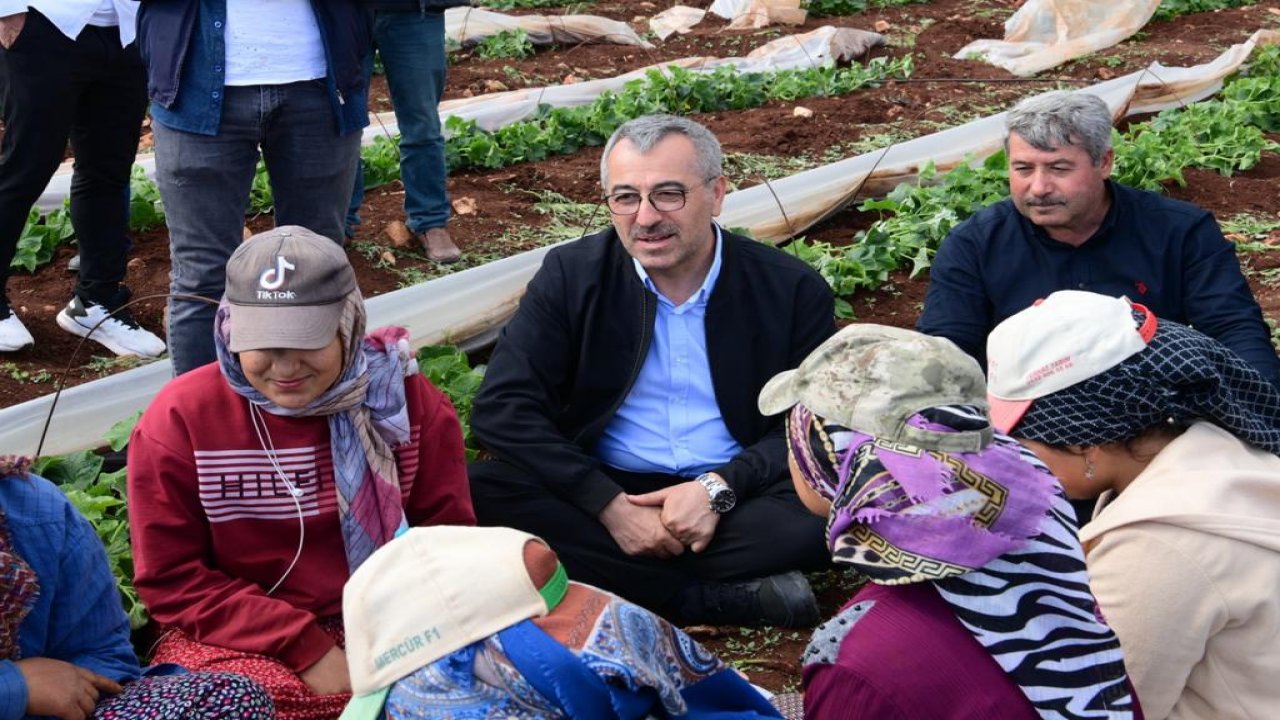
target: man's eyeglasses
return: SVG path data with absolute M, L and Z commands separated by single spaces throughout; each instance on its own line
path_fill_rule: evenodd
M 642 202 L 646 197 L 652 206 L 659 212 L 674 212 L 684 208 L 687 201 L 687 196 L 691 189 L 676 186 L 657 188 L 646 195 L 633 191 L 624 191 L 605 196 L 605 201 L 610 212 L 615 215 L 633 215 L 639 212 Z M 709 183 L 720 176 L 716 175 L 704 180 L 703 184 Z

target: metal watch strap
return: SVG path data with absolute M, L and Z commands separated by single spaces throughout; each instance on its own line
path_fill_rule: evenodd
M 722 479 L 710 473 L 702 473 L 695 480 L 707 490 L 709 498 L 709 505 L 711 510 L 718 514 L 726 513 L 736 505 L 736 495 L 733 491 Z

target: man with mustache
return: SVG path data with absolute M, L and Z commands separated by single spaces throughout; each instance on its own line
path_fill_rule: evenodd
M 798 569 L 825 567 L 822 525 L 804 510 L 790 485 L 781 417 L 762 417 L 752 399 L 773 373 L 791 368 L 834 331 L 832 292 L 818 274 L 783 251 L 724 230 L 714 223 L 726 192 L 719 141 L 704 127 L 684 118 L 654 114 L 620 126 L 604 149 L 600 175 L 613 228 L 555 248 L 547 256 L 493 352 L 471 419 L 473 432 L 497 458 L 468 468 L 479 523 L 514 527 L 547 539 L 573 577 L 621 595 L 681 623 L 808 625 L 818 618 L 812 591 Z
M 1199 207 L 1110 181 L 1114 157 L 1110 110 L 1100 98 L 1082 92 L 1056 91 L 1023 100 L 1006 117 L 1010 197 L 977 213 L 948 234 L 935 257 L 919 331 L 949 338 L 985 366 L 986 336 L 997 324 L 1057 290 L 1076 289 L 1131 298 L 1161 317 L 1188 324 L 1231 348 L 1272 382 L 1280 385 L 1280 363 L 1259 307 L 1242 275 L 1233 243 L 1227 242 L 1213 216 Z

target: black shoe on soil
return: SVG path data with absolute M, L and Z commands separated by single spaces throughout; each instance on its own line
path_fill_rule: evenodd
M 683 591 L 680 601 L 680 620 L 684 625 L 699 624 L 755 626 L 806 627 L 813 626 L 819 619 L 816 599 L 806 578 L 798 570 L 758 579 L 728 583 L 709 583 L 692 586 Z

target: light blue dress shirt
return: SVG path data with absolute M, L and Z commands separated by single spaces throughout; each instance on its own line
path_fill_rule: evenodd
M 640 371 L 630 391 L 598 441 L 595 454 L 605 464 L 623 470 L 640 473 L 659 473 L 689 477 L 720 467 L 742 451 L 724 423 L 715 396 L 707 353 L 705 325 L 706 306 L 722 268 L 722 241 L 719 227 L 715 226 L 716 242 L 714 261 L 700 289 L 678 307 L 658 290 L 640 263 L 633 260 L 635 269 L 646 288 L 657 296 L 658 302 L 653 338 Z

